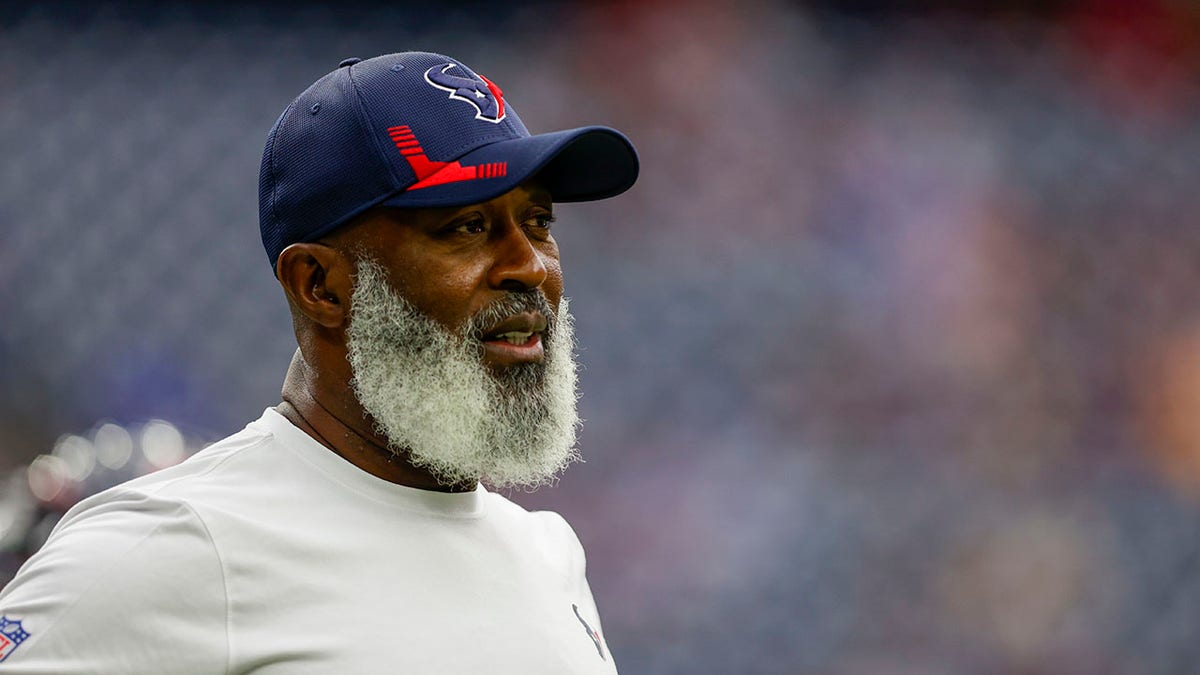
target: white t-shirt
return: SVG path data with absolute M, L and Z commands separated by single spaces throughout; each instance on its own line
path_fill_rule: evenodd
M 271 408 L 257 421 L 178 466 L 121 485 L 83 501 L 66 514 L 48 541 L 0 594 L 0 673 L 208 674 L 537 673 L 616 673 L 587 582 L 583 549 L 569 525 L 555 512 L 530 512 L 481 486 L 471 493 L 443 493 L 398 486 L 360 470 L 322 446 Z

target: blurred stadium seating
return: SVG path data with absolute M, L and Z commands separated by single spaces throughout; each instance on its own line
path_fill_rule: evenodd
M 566 514 L 589 550 L 589 572 L 616 661 L 628 673 L 1184 673 L 1200 656 L 1200 222 L 1200 12 L 1186 0 L 968 4 L 760 2 L 468 3 L 449 10 L 434 3 L 37 3 L 0 10 L 0 473 L 0 572 L 10 576 L 71 502 L 112 482 L 176 461 L 273 406 L 293 345 L 287 312 L 257 238 L 256 179 L 262 143 L 276 116 L 298 91 L 344 58 L 417 48 L 452 53 L 498 82 L 533 131 L 604 122 L 629 132 L 644 159 L 640 185 L 615 202 L 562 206 L 557 230 L 583 351 L 584 464 L 574 467 L 556 488 L 513 498 Z

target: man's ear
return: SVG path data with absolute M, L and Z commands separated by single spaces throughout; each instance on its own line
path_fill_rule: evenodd
M 343 324 L 348 314 L 353 268 L 350 260 L 338 250 L 322 243 L 296 243 L 288 246 L 281 253 L 276 264 L 276 276 L 291 302 L 309 319 L 324 327 L 335 328 Z

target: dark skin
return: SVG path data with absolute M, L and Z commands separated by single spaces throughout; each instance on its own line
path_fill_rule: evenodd
M 510 292 L 540 289 L 557 312 L 563 289 L 558 247 L 549 231 L 553 205 L 549 193 L 535 183 L 528 183 L 490 201 L 463 207 L 419 209 L 372 209 L 318 242 L 291 244 L 281 253 L 275 270 L 291 307 L 298 348 L 285 378 L 279 412 L 319 442 L 364 471 L 396 484 L 438 491 L 471 491 L 476 485 L 441 485 L 430 473 L 407 462 L 403 451 L 394 454 L 352 392 L 346 342 L 355 267 L 360 250 L 386 268 L 393 288 L 426 315 L 452 330 L 460 330 L 476 312 Z M 485 341 L 484 363 L 494 371 L 543 358 L 536 333 L 529 346 L 515 348 L 501 341 Z M 528 331 L 541 324 L 540 316 L 520 316 L 512 320 Z

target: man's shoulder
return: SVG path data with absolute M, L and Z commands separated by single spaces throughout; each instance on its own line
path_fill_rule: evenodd
M 118 557 L 124 555 L 121 547 L 178 545 L 211 549 L 211 539 L 200 511 L 217 485 L 236 490 L 236 475 L 241 464 L 253 463 L 252 455 L 271 441 L 270 433 L 252 424 L 240 431 L 208 447 L 182 463 L 112 487 L 79 502 L 66 513 L 55 528 L 42 553 L 63 549 L 77 551 L 86 550 Z
M 207 527 L 188 501 L 135 482 L 114 488 L 79 503 L 62 519 L 44 546 L 25 564 L 0 595 L 0 609 L 9 620 L 19 620 L 31 637 L 5 665 L 15 660 L 35 672 L 150 672 L 182 659 L 185 671 L 208 672 L 224 661 L 225 580 L 219 554 Z M 212 644 L 211 651 L 190 650 L 187 654 L 174 654 L 167 644 Z M 116 622 L 122 627 L 116 632 L 106 628 Z M 155 641 L 164 630 L 169 639 Z
M 79 502 L 66 513 L 54 529 L 42 554 L 56 550 L 91 551 L 96 555 L 123 556 L 122 546 L 175 545 L 210 551 L 213 546 L 205 515 L 213 506 L 245 492 L 244 487 L 262 479 L 264 471 L 258 465 L 270 460 L 257 456 L 270 445 L 272 438 L 270 432 L 252 423 L 240 431 L 213 444 L 178 465 L 114 486 Z M 144 545 L 141 540 L 153 537 L 153 542 Z
M 117 485 L 79 502 L 64 517 L 58 529 L 103 511 L 129 507 L 132 514 L 176 510 L 183 507 L 204 512 L 206 506 L 227 503 L 232 508 L 253 494 L 253 488 L 260 486 L 282 465 L 286 465 L 286 449 L 268 422 L 270 416 L 265 412 L 263 417 L 248 424 L 242 429 L 206 447 L 181 463 Z
M 213 643 L 211 653 L 199 659 L 207 666 L 222 660 L 227 589 L 220 537 L 220 513 L 235 513 L 253 498 L 250 486 L 264 481 L 280 449 L 269 427 L 260 420 L 217 442 L 178 465 L 117 485 L 80 502 L 65 514 L 44 546 L 27 562 L 0 595 L 0 607 L 8 618 L 18 617 L 32 636 L 16 658 L 31 664 L 54 663 L 53 669 L 65 664 L 104 663 L 113 672 L 137 670 L 128 659 L 147 657 L 156 664 L 179 658 L 153 638 L 163 621 L 174 626 L 171 638 L 179 642 Z M 100 629 L 117 616 L 130 640 Z M 117 647 L 130 644 L 152 645 L 132 651 Z
M 487 495 L 488 503 L 488 510 L 494 520 L 502 523 L 506 527 L 521 531 L 527 539 L 532 539 L 541 549 L 555 552 L 559 556 L 569 560 L 577 561 L 582 567 L 584 558 L 584 551 L 576 532 L 563 515 L 553 510 L 530 510 L 500 494 L 489 491 Z
M 179 464 L 124 483 L 94 497 L 132 493 L 153 494 L 167 497 L 186 494 L 189 488 L 210 480 L 225 480 L 249 463 L 264 451 L 269 451 L 276 439 L 261 418 L 249 424 L 241 430 L 214 443 Z

